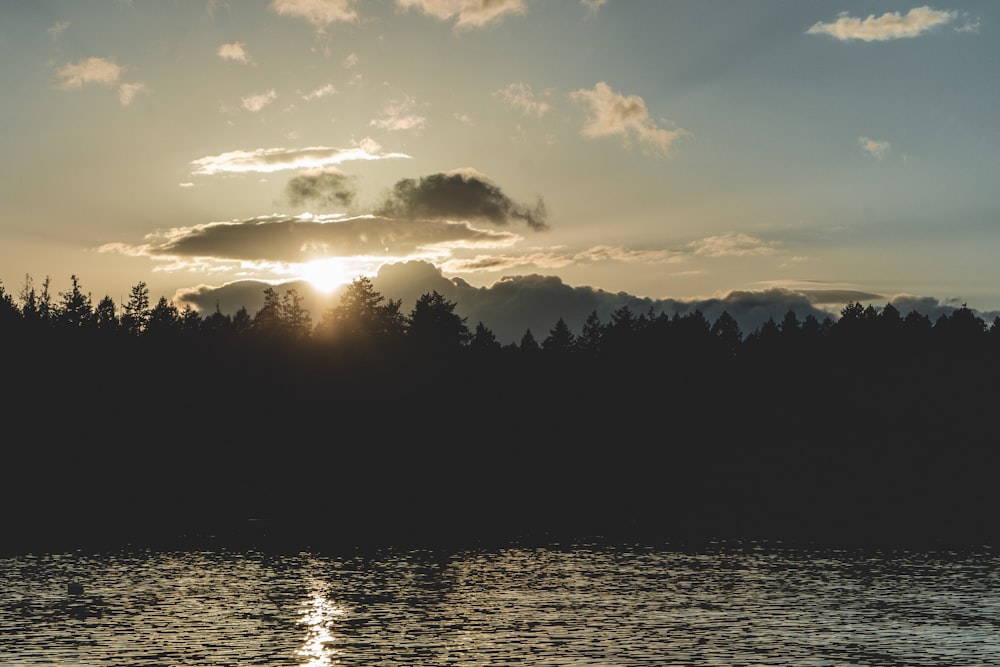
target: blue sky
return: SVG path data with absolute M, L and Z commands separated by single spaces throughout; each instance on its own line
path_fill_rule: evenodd
M 880 305 L 902 297 L 1000 311 L 1000 227 L 997 15 L 1000 5 L 983 1 L 927 5 L 894 1 L 540 0 L 39 0 L 0 4 L 0 121 L 5 129 L 0 154 L 0 278 L 9 293 L 50 276 L 54 290 L 67 289 L 71 273 L 98 299 L 106 293 L 117 301 L 139 280 L 155 295 L 223 294 L 239 281 L 308 281 L 324 290 L 396 263 L 419 260 L 471 286 L 487 288 L 511 276 L 558 276 L 563 283 L 655 299 L 700 300 L 780 288 L 836 313 L 853 295 Z

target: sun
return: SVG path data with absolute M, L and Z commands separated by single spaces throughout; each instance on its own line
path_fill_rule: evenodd
M 299 272 L 302 279 L 311 283 L 316 290 L 322 293 L 330 293 L 342 286 L 351 282 L 352 276 L 347 266 L 340 259 L 317 259 L 300 265 Z

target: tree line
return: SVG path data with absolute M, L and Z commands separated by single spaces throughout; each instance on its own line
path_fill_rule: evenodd
M 105 296 L 95 304 L 74 275 L 69 290 L 53 295 L 47 278 L 37 290 L 29 279 L 16 297 L 0 287 L 0 327 L 6 395 L 0 406 L 5 425 L 3 505 L 19 508 L 9 533 L 29 542 L 45 535 L 145 536 L 217 531 L 255 516 L 272 519 L 293 537 L 379 541 L 525 534 L 604 534 L 633 530 L 656 534 L 881 540 L 942 538 L 1000 543 L 994 489 L 1000 455 L 995 409 L 1000 397 L 1000 321 L 986 322 L 964 305 L 934 320 L 915 312 L 848 302 L 836 319 L 788 314 L 745 334 L 727 312 L 710 322 L 699 310 L 677 316 L 619 308 L 603 321 L 594 311 L 577 333 L 555 312 L 551 329 L 502 345 L 482 321 L 473 326 L 437 291 L 422 295 L 408 313 L 362 276 L 347 286 L 339 302 L 314 322 L 296 291 L 266 288 L 260 310 L 204 314 L 151 298 L 146 283 L 136 283 L 121 306 Z
M 456 313 L 456 304 L 435 291 L 421 296 L 409 313 L 402 312 L 401 301 L 382 296 L 367 277 L 359 277 L 347 286 L 337 305 L 327 310 L 315 324 L 296 289 L 286 289 L 282 295 L 273 287 L 263 288 L 263 306 L 252 315 L 244 305 L 231 316 L 219 310 L 204 315 L 187 304 L 181 309 L 163 295 L 153 304 L 146 282 L 134 284 L 122 305 L 106 295 L 95 303 L 91 294 L 84 291 L 76 275 L 72 275 L 70 289 L 53 295 L 48 277 L 38 289 L 29 275 L 16 299 L 0 282 L 0 333 L 6 337 L 52 331 L 88 336 L 103 334 L 172 342 L 235 338 L 278 344 L 320 342 L 367 348 L 402 346 L 430 355 L 469 352 L 547 353 L 558 355 L 602 356 L 620 360 L 623 356 L 642 357 L 672 346 L 684 350 L 683 358 L 730 358 L 783 352 L 799 354 L 829 342 L 839 343 L 853 352 L 875 351 L 892 356 L 939 342 L 955 347 L 955 352 L 982 351 L 1000 346 L 1000 316 L 988 324 L 964 304 L 934 320 L 915 310 L 904 315 L 889 302 L 880 308 L 858 302 L 847 303 L 835 320 L 831 315 L 821 320 L 810 314 L 801 319 L 790 309 L 779 323 L 772 318 L 753 331 L 744 333 L 729 312 L 724 312 L 712 323 L 698 309 L 685 314 L 637 313 L 622 305 L 604 322 L 594 310 L 577 333 L 555 312 L 552 328 L 546 332 L 525 331 L 519 341 L 502 344 L 481 320 L 473 327 Z

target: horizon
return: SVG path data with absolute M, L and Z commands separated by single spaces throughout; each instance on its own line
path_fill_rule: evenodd
M 0 111 L 13 129 L 1 163 L 5 209 L 0 280 L 16 296 L 26 276 L 62 290 L 73 273 L 93 296 L 119 298 L 138 281 L 179 304 L 192 293 L 208 304 L 252 280 L 281 288 L 304 280 L 329 293 L 357 278 L 410 262 L 428 262 L 446 279 L 488 291 L 508 281 L 552 276 L 568 286 L 651 300 L 696 303 L 783 291 L 836 314 L 835 295 L 855 294 L 876 306 L 899 300 L 948 309 L 964 304 L 987 316 L 1000 310 L 1000 269 L 995 264 L 997 197 L 987 175 L 996 172 L 1000 134 L 989 111 L 997 102 L 989 64 L 999 54 L 990 4 L 878 6 L 856 0 L 832 8 L 826 3 L 627 3 L 616 0 L 461 2 L 445 7 L 420 0 L 375 3 L 350 0 L 262 0 L 235 5 L 217 0 L 177 5 L 128 1 L 90 7 L 59 1 L 0 7 L 0 48 L 10 88 Z

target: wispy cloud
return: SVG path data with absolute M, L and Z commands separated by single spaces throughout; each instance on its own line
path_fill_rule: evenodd
M 118 94 L 119 102 L 124 106 L 128 106 L 137 94 L 148 90 L 143 82 L 119 83 L 120 78 L 126 69 L 109 59 L 97 57 L 89 57 L 73 63 L 69 63 L 58 70 L 57 74 L 60 80 L 59 88 L 65 90 L 81 88 L 85 85 L 94 84 L 107 87 L 118 86 Z
M 860 136 L 858 141 L 863 150 L 877 159 L 881 160 L 887 155 L 891 147 L 890 143 L 886 141 L 879 141 L 864 136 Z
M 480 28 L 507 15 L 525 14 L 527 10 L 524 0 L 396 0 L 396 5 L 403 10 L 416 9 L 427 15 L 443 21 L 454 20 L 456 30 Z
M 949 22 L 957 17 L 957 12 L 936 10 L 926 6 L 911 9 L 907 14 L 903 15 L 898 12 L 888 12 L 880 16 L 870 15 L 864 19 L 853 17 L 843 13 L 832 23 L 817 23 L 808 29 L 807 34 L 826 34 L 841 40 L 883 41 L 895 39 L 915 37 L 935 27 Z
M 64 89 L 80 88 L 86 84 L 94 83 L 100 85 L 111 86 L 116 84 L 124 71 L 122 67 L 111 60 L 98 57 L 89 57 L 76 62 L 67 64 L 58 70 L 57 74 L 61 80 L 60 87 Z
M 558 249 L 544 250 L 515 254 L 494 253 L 467 258 L 457 258 L 448 260 L 441 267 L 448 271 L 458 273 L 489 272 L 508 271 L 520 267 L 534 267 L 546 269 L 558 269 L 577 264 L 611 262 L 637 264 L 656 264 L 682 262 L 685 254 L 667 250 L 641 250 L 631 249 L 620 246 L 601 245 L 578 251 L 566 251 Z
M 979 34 L 981 22 L 978 18 L 974 19 L 968 18 L 962 25 L 954 28 L 956 32 Z
M 140 83 L 124 83 L 120 85 L 118 90 L 120 103 L 124 106 L 129 106 L 137 94 L 149 92 L 147 87 L 144 83 L 138 82 Z
M 416 105 L 415 99 L 409 97 L 401 101 L 393 100 L 382 109 L 382 118 L 372 119 L 370 125 L 382 129 L 394 131 L 403 130 L 420 130 L 426 125 L 426 118 L 410 112 Z
M 669 129 L 658 126 L 650 116 L 643 99 L 636 95 L 624 96 L 615 92 L 604 82 L 598 82 L 593 89 L 581 89 L 570 93 L 571 98 L 586 104 L 590 111 L 590 118 L 580 133 L 587 138 L 596 138 L 610 136 L 621 136 L 626 147 L 630 147 L 634 140 L 657 153 L 667 154 L 673 144 L 678 138 L 690 134 L 682 129 Z
M 695 255 L 716 258 L 721 257 L 742 256 L 763 255 L 775 252 L 773 244 L 743 233 L 729 233 L 706 237 L 688 244 L 688 249 Z
M 358 20 L 358 15 L 354 8 L 357 0 L 272 0 L 269 8 L 274 12 L 280 15 L 304 19 L 313 25 L 318 32 L 324 32 L 329 25 L 340 22 L 353 22 Z
M 245 49 L 245 45 L 241 42 L 234 42 L 220 45 L 217 50 L 217 55 L 223 59 L 237 62 L 243 64 L 253 64 L 253 60 Z
M 493 96 L 500 98 L 508 107 L 516 109 L 526 116 L 541 117 L 551 109 L 551 105 L 546 101 L 537 99 L 530 85 L 525 83 L 512 83 L 496 91 Z
M 338 92 L 333 84 L 327 84 L 317 88 L 301 96 L 303 100 L 310 101 L 330 96 L 335 94 Z
M 277 99 L 277 92 L 272 89 L 264 93 L 256 94 L 242 98 L 241 102 L 241 106 L 245 109 L 252 112 L 258 112 Z
M 380 145 L 369 139 L 361 141 L 356 147 L 345 149 L 320 146 L 299 149 L 283 148 L 263 148 L 250 151 L 238 150 L 200 158 L 190 162 L 194 166 L 193 175 L 213 175 L 221 173 L 271 173 L 284 170 L 301 169 L 320 169 L 354 160 L 374 160 L 411 157 L 401 153 L 382 153 Z
M 70 24 L 69 22 L 57 22 L 48 28 L 47 33 L 54 39 L 58 39 L 69 28 Z

